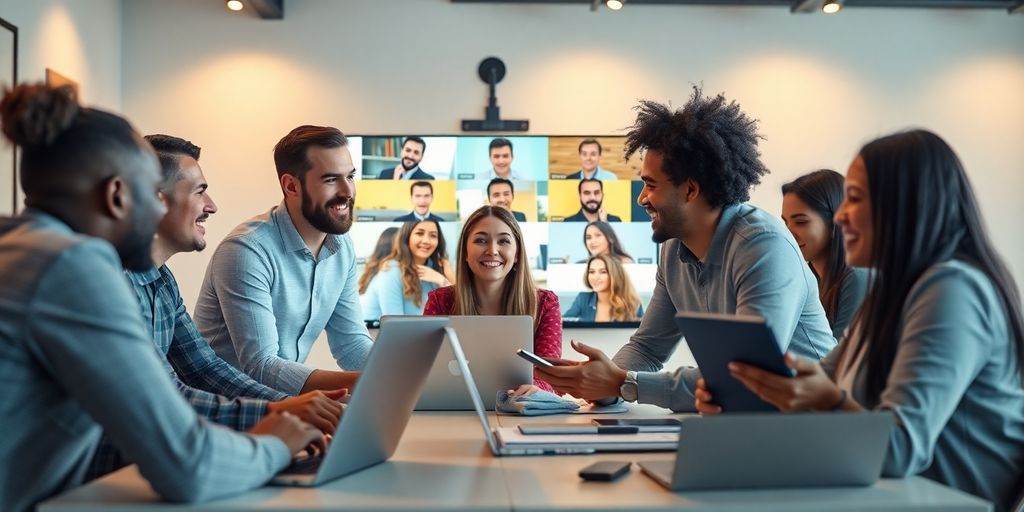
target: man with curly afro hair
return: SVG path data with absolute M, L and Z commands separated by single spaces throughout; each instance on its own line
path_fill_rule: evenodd
M 682 108 L 672 111 L 668 106 L 645 100 L 637 106 L 637 120 L 627 135 L 626 157 L 642 151 L 643 163 L 640 178 L 645 183 L 637 201 L 650 215 L 654 241 L 663 243 L 654 293 L 638 330 L 612 360 L 595 348 L 573 341 L 574 348 L 590 360 L 582 363 L 563 362 L 564 366 L 538 368 L 540 376 L 559 390 L 581 398 L 608 402 L 618 399 L 650 403 L 677 411 L 695 411 L 694 390 L 700 377 L 699 369 L 685 366 L 672 373 L 660 371 L 682 337 L 673 318 L 681 311 L 760 316 L 765 318 L 782 349 L 803 357 L 822 359 L 836 344 L 817 294 L 817 283 L 792 236 L 777 218 L 747 203 L 750 190 L 768 171 L 760 159 L 756 121 L 741 111 L 737 103 L 727 101 L 724 96 L 707 97 L 695 86 L 692 97 Z

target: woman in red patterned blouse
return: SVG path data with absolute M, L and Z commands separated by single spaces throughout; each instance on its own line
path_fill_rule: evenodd
M 521 230 L 509 211 L 501 207 L 483 206 L 468 218 L 461 233 L 457 254 L 456 285 L 430 291 L 423 315 L 528 315 L 534 318 L 534 352 L 542 358 L 561 358 L 562 337 L 561 314 L 557 296 L 551 291 L 537 288 L 530 274 L 526 251 Z M 537 387 L 549 391 L 554 391 L 549 384 L 535 377 L 534 382 Z M 519 387 L 515 394 L 529 393 L 532 388 L 528 385 Z

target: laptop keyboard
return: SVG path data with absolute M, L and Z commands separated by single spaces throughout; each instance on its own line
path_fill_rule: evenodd
M 321 456 L 310 456 L 304 454 L 293 459 L 292 463 L 282 471 L 282 473 L 291 474 L 313 474 L 317 472 L 323 459 Z

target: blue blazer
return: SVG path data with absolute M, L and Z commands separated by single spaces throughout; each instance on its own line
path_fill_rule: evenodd
M 436 179 L 432 175 L 427 173 L 418 167 L 417 167 L 407 179 L 404 175 L 402 180 L 431 180 Z M 381 171 L 377 179 L 393 179 L 394 175 L 394 168 L 389 168 Z
M 409 212 L 409 213 L 395 218 L 394 221 L 397 222 L 403 222 L 417 221 L 421 220 L 417 218 L 413 212 Z M 427 220 L 432 220 L 438 222 L 442 222 L 445 220 L 443 218 L 432 213 L 428 213 Z
M 563 315 L 563 319 L 570 321 L 587 322 L 595 322 L 596 317 L 597 299 L 597 293 L 592 291 L 579 293 L 569 308 Z M 638 319 L 642 317 L 643 313 L 643 307 L 638 305 L 637 315 Z

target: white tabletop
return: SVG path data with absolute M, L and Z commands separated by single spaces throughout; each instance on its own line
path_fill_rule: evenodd
M 634 454 L 627 453 L 580 456 L 516 457 L 495 458 L 490 455 L 476 416 L 470 413 L 415 413 L 395 454 L 390 461 L 315 488 L 264 487 L 235 497 L 199 504 L 162 503 L 132 466 L 42 504 L 39 511 L 58 511 L 211 510 L 220 511 L 243 510 L 503 510 L 755 510 L 820 511 L 839 512 L 847 510 L 991 511 L 987 502 L 922 478 L 884 479 L 869 488 L 858 488 L 670 493 L 635 468 L 626 476 L 612 483 L 583 482 L 576 476 L 579 469 L 597 460 L 644 460 L 671 459 L 672 453 Z M 527 418 L 491 415 L 492 426 L 512 426 L 525 422 L 587 421 L 592 416 L 570 415 Z M 667 411 L 651 406 L 634 407 L 627 416 L 665 415 Z

